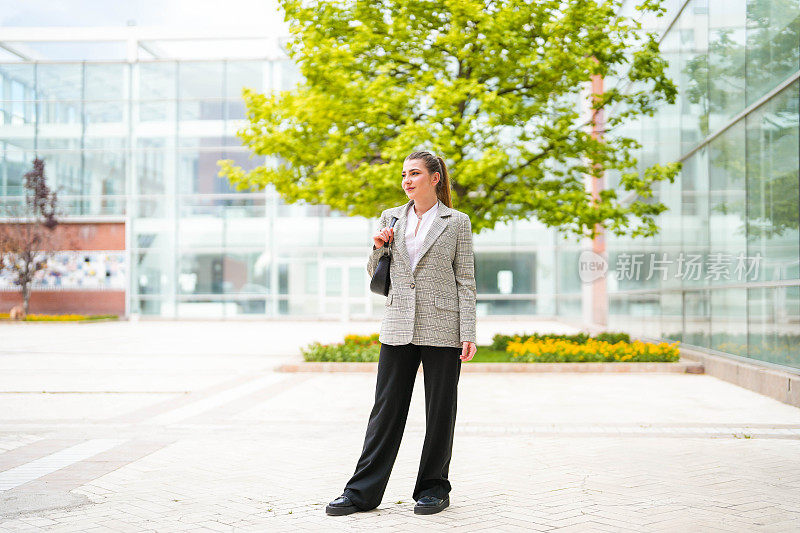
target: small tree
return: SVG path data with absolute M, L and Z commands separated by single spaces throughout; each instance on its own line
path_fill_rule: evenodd
M 0 223 L 0 272 L 10 273 L 12 282 L 20 287 L 22 293 L 24 312 L 28 314 L 31 287 L 37 273 L 47 268 L 48 260 L 59 248 L 62 238 L 55 230 L 59 223 L 57 216 L 58 204 L 56 192 L 51 190 L 47 183 L 44 170 L 44 161 L 38 158 L 33 161 L 33 169 L 24 175 L 25 203 L 23 207 L 9 208 L 11 216 L 7 222 Z

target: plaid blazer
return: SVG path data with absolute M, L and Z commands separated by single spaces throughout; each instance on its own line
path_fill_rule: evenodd
M 420 249 L 420 259 L 412 272 L 404 238 L 406 226 L 406 208 L 415 201 L 411 200 L 405 205 L 387 209 L 381 213 L 378 229 L 388 226 L 392 216 L 397 216 L 393 243 L 371 251 L 367 264 L 367 271 L 371 278 L 381 255 L 388 253 L 387 248 L 391 247 L 392 262 L 390 270 L 391 287 L 386 300 L 379 339 L 382 344 L 397 345 L 412 343 L 419 345 L 456 347 L 461 348 L 464 341 L 476 342 L 476 289 L 471 222 L 468 215 L 441 203 Z

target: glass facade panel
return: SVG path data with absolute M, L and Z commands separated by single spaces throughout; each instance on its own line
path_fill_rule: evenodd
M 178 190 L 180 194 L 208 194 L 231 193 L 237 192 L 228 181 L 219 177 L 219 167 L 216 161 L 226 158 L 226 154 L 223 150 L 202 148 L 194 150 L 180 150 L 177 155 L 178 175 Z M 218 144 L 209 139 L 202 139 L 203 143 L 211 145 Z
M 747 117 L 747 163 L 748 183 L 747 188 L 748 256 L 762 258 L 754 263 L 759 265 L 756 279 L 761 280 L 799 279 L 798 264 L 800 260 L 800 237 L 798 233 L 798 179 L 800 136 L 798 129 L 798 94 L 800 83 L 796 82 Z
M 27 151 L 19 147 L 12 143 L 6 142 L 0 144 L 2 151 L 0 151 L 0 196 L 20 196 L 24 194 L 23 187 L 23 176 L 29 169 L 29 162 L 35 158 L 33 151 Z
M 558 256 L 557 260 L 560 273 L 559 280 L 558 293 L 563 294 L 580 294 L 581 290 L 581 283 L 578 271 L 579 259 L 581 251 L 578 249 L 562 249 L 557 250 Z M 610 258 L 609 263 L 613 264 Z
M 682 293 L 678 291 L 666 291 L 661 294 L 660 311 L 660 329 L 659 336 L 670 341 L 683 340 L 683 300 Z
M 164 100 L 162 101 L 140 101 L 136 106 L 138 117 L 138 121 L 143 122 L 166 122 L 175 120 L 177 101 Z
M 475 269 L 477 290 L 480 294 L 507 295 L 521 294 L 532 295 L 537 294 L 536 279 L 536 252 L 488 252 L 480 255 L 480 260 L 476 259 Z
M 275 74 L 274 77 L 274 85 L 277 90 L 291 90 L 298 83 L 302 81 L 302 76 L 294 62 L 286 60 L 288 61 L 279 61 L 273 64 Z
M 681 144 L 680 154 L 686 153 L 708 135 L 708 25 L 708 0 L 691 0 L 681 14 L 680 18 L 677 22 L 680 39 L 680 60 L 677 77 L 673 78 L 678 84 L 680 89 L 678 97 L 680 109 Z
M 226 63 L 225 90 L 224 97 L 240 100 L 242 88 L 246 87 L 261 92 L 265 88 L 264 78 L 265 72 L 269 65 L 259 61 L 231 61 Z
M 115 63 L 109 64 L 99 64 L 85 63 L 85 80 L 82 99 L 87 100 L 122 100 L 126 98 L 127 91 L 128 65 Z
M 222 98 L 225 90 L 224 63 L 220 61 L 200 61 L 196 62 L 179 62 L 178 97 L 183 101 L 188 101 L 195 99 Z
M 58 102 L 75 102 L 79 104 L 85 97 L 83 80 L 84 76 L 83 63 L 51 63 L 38 63 L 36 67 L 36 91 L 37 99 L 41 101 Z
M 133 159 L 135 164 L 137 184 L 136 189 L 138 193 L 143 195 L 164 194 L 173 187 L 176 160 L 173 140 L 162 138 L 149 138 L 147 139 L 138 139 L 139 147 L 133 154 Z M 168 151 L 169 146 L 174 148 Z
M 709 181 L 708 152 L 707 148 L 703 148 L 691 156 L 684 164 L 681 174 L 681 179 L 683 203 L 681 207 L 682 235 L 682 244 L 680 250 L 683 254 L 677 260 L 682 262 L 675 265 L 681 270 L 676 273 L 684 286 L 699 286 L 706 285 L 708 281 L 704 277 L 702 258 L 706 257 L 709 251 Z
M 120 123 L 121 127 L 127 111 L 127 104 L 122 101 L 104 101 L 102 102 L 85 102 L 83 107 L 85 120 L 88 131 L 94 124 Z
M 35 82 L 35 65 L 30 63 L 7 63 L 0 65 L 0 100 L 7 101 L 36 100 L 34 92 Z
M 666 163 L 674 161 L 680 157 L 681 139 L 680 100 L 676 100 L 675 104 L 662 106 L 656 113 L 654 129 L 656 146 L 655 151 L 655 163 Z M 662 56 L 669 62 L 667 69 L 667 75 L 677 83 L 680 77 L 681 37 L 680 32 L 670 32 L 661 43 Z
M 746 333 L 743 337 L 742 332 L 747 332 L 747 289 L 719 289 L 710 291 L 711 300 L 710 341 L 710 348 L 716 350 L 742 356 L 747 356 Z
M 746 6 L 744 1 L 718 0 L 709 0 L 708 86 L 709 94 L 709 124 L 711 132 L 718 129 L 745 108 L 745 42 Z
M 739 344 L 746 344 L 747 355 L 754 359 L 796 368 L 800 368 L 800 353 L 797 348 L 800 344 L 800 333 L 797 328 L 800 323 L 800 287 L 752 288 L 747 290 L 748 320 L 747 336 L 741 334 L 736 337 L 737 349 Z
M 267 296 L 268 291 L 269 265 L 265 263 L 262 256 L 264 252 L 237 253 L 197 252 L 188 252 L 181 255 L 179 276 L 178 277 L 180 294 L 242 294 Z
M 710 298 L 709 291 L 705 290 L 692 290 L 683 293 L 684 332 L 682 342 L 694 346 L 706 348 L 710 348 Z
M 62 200 L 64 195 L 80 195 L 84 194 L 85 187 L 82 172 L 82 162 L 81 151 L 77 149 L 70 150 L 66 149 L 61 151 L 39 151 L 38 156 L 45 161 L 45 171 L 55 187 L 62 191 Z M 25 167 L 30 167 L 30 161 L 26 161 Z
M 747 0 L 747 41 L 746 45 L 747 69 L 747 104 L 754 102 L 800 69 L 800 3 L 795 0 Z
M 136 64 L 135 68 L 138 74 L 136 77 L 134 86 L 138 88 L 134 93 L 136 98 L 142 100 L 168 100 L 177 98 L 177 76 L 178 64 L 175 62 L 141 62 Z
M 175 245 L 175 229 L 170 223 L 170 221 L 163 218 L 150 218 L 140 217 L 135 219 L 132 228 L 133 235 L 132 239 L 131 246 L 144 252 L 159 251 L 167 252 L 174 249 Z
M 84 152 L 83 159 L 84 189 L 81 193 L 89 195 L 93 198 L 109 195 L 125 195 L 126 157 L 125 152 L 116 152 L 108 150 L 93 150 Z
M 266 218 L 264 199 L 212 199 L 198 198 L 196 199 L 187 199 L 180 209 L 179 242 L 182 247 L 209 248 L 263 248 L 267 243 L 269 222 Z
M 83 111 L 83 103 L 78 100 L 66 101 L 51 101 L 41 100 L 37 102 L 37 116 L 39 124 L 72 124 L 76 125 L 75 131 L 68 134 L 71 136 L 80 136 L 80 131 L 81 119 Z
M 179 113 L 181 121 L 210 121 L 214 120 L 219 121 L 223 120 L 225 116 L 226 101 L 221 99 L 197 99 L 193 100 L 179 100 Z M 221 124 L 218 128 L 219 137 L 222 135 Z M 220 144 L 218 139 L 216 145 Z
M 735 282 L 735 259 L 747 253 L 745 222 L 746 215 L 745 182 L 745 152 L 741 149 L 745 142 L 745 131 L 744 122 L 739 122 L 709 144 L 709 195 L 708 226 L 710 243 L 708 249 L 709 254 L 705 262 L 706 270 L 703 275 L 711 286 Z
M 174 290 L 174 286 L 172 282 L 175 278 L 174 274 L 175 266 L 175 259 L 168 249 L 161 251 L 141 251 L 134 254 L 136 265 L 134 281 L 136 291 L 140 296 L 157 297 L 167 300 Z

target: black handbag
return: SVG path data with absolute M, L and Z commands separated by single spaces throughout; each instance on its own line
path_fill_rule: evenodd
M 370 290 L 374 293 L 379 294 L 384 296 L 388 296 L 390 285 L 390 272 L 391 252 L 394 242 L 394 237 L 391 242 L 384 243 L 384 247 L 387 248 L 387 252 L 381 256 L 372 277 L 370 284 Z M 399 218 L 393 216 L 389 226 L 391 229 Z

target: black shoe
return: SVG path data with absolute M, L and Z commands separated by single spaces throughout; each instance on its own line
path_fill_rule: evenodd
M 424 515 L 437 513 L 449 506 L 449 495 L 442 499 L 432 496 L 424 496 L 418 500 L 414 508 L 414 513 L 417 514 L 425 514 Z
M 326 514 L 333 516 L 339 516 L 351 514 L 360 511 L 345 494 L 343 494 L 331 502 L 326 507 Z

